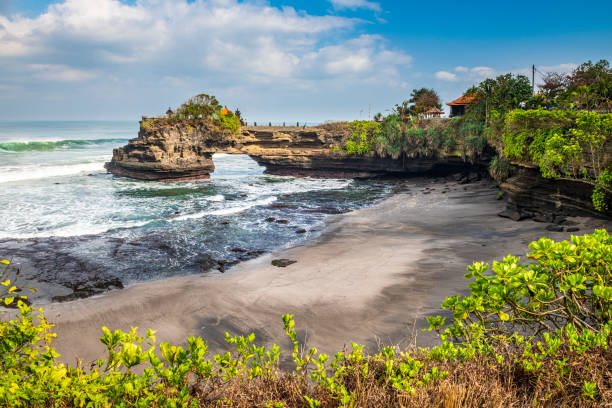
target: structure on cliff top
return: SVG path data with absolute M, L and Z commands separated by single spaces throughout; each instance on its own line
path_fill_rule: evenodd
M 475 97 L 473 96 L 466 96 L 464 95 L 446 104 L 451 108 L 449 117 L 462 116 L 465 112 L 465 107 L 473 101 Z

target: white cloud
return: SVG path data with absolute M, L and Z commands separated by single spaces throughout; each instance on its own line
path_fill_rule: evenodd
M 466 84 L 476 84 L 488 78 L 496 78 L 497 76 L 509 73 L 516 75 L 524 75 L 531 79 L 532 70 L 531 66 L 511 69 L 497 69 L 487 66 L 479 66 L 473 67 L 457 66 L 453 68 L 454 73 L 447 71 L 439 71 L 434 73 L 434 77 L 442 81 L 455 82 L 462 82 Z M 562 63 L 562 64 L 547 66 L 536 66 L 539 73 L 555 72 L 566 73 L 572 72 L 578 66 L 573 63 Z M 536 76 L 536 82 L 540 80 L 540 76 Z
M 496 76 L 497 76 L 497 74 L 496 70 L 490 67 L 484 66 L 476 66 L 478 67 L 471 68 L 470 72 L 474 78 L 483 80 L 487 78 L 492 78 Z
M 352 29 L 359 21 L 331 15 L 315 16 L 297 12 L 291 7 L 278 8 L 233 0 L 204 0 L 188 3 L 183 0 L 142 0 L 133 5 L 124 4 L 117 0 L 96 0 L 96 5 L 80 0 L 66 0 L 62 3 L 51 5 L 45 13 L 35 18 L 12 17 L 8 18 L 0 16 L 0 56 L 25 60 L 33 67 L 38 66 L 38 77 L 53 80 L 79 80 L 93 77 L 90 71 L 93 66 L 112 71 L 131 65 L 149 69 L 172 70 L 164 75 L 181 78 L 181 74 L 193 76 L 216 73 L 226 77 L 230 73 L 241 73 L 243 79 L 290 78 L 316 71 L 320 74 L 336 75 L 344 73 L 368 72 L 383 61 L 393 70 L 397 65 L 405 65 L 411 58 L 403 53 L 386 49 L 382 38 L 375 36 L 363 36 L 338 42 L 334 45 L 319 46 L 323 39 L 329 44 L 329 34 Z M 337 7 L 355 7 L 378 8 L 377 3 L 361 0 L 337 0 Z M 322 69 L 305 69 L 304 65 L 313 67 L 318 64 Z
M 319 75 L 321 71 L 327 75 L 338 76 L 355 74 L 370 78 L 374 75 L 378 75 L 384 78 L 399 78 L 398 68 L 410 66 L 412 60 L 410 56 L 400 51 L 387 50 L 384 46 L 384 41 L 382 37 L 373 35 L 363 35 L 355 39 L 350 40 L 338 45 L 324 47 L 319 50 L 308 55 L 303 59 L 301 67 L 303 73 L 310 77 Z
M 439 71 L 435 73 L 435 77 L 440 80 L 452 82 L 457 80 L 457 75 L 453 73 L 445 71 Z
M 413 59 L 406 52 L 392 48 L 382 36 L 355 34 L 362 20 L 333 15 L 313 15 L 288 7 L 276 8 L 263 1 L 213 0 L 139 0 L 130 4 L 117 0 L 63 0 L 36 17 L 0 16 L 0 76 L 2 82 L 23 87 L 22 100 L 42 99 L 43 95 L 71 98 L 71 107 L 80 106 L 76 101 L 95 93 L 101 107 L 105 102 L 110 110 L 132 101 L 134 111 L 144 113 L 156 106 L 179 103 L 190 94 L 204 91 L 217 94 L 220 98 L 243 99 L 262 91 L 269 100 L 280 101 L 280 95 L 293 95 L 301 89 L 330 102 L 342 93 L 371 86 L 383 99 L 407 86 L 402 80 Z M 381 8 L 374 2 L 340 0 L 337 7 Z M 19 104 L 15 102 L 12 112 L 20 114 Z M 0 109 L 4 116 L 11 115 L 10 110 Z M 139 107 L 144 101 L 153 107 Z
M 72 68 L 63 65 L 43 64 L 29 64 L 28 68 L 33 71 L 35 76 L 41 79 L 55 81 L 67 82 L 88 80 L 97 77 L 96 73 L 92 71 L 82 70 Z
M 349 9 L 353 10 L 360 9 L 367 9 L 380 12 L 382 9 L 379 3 L 366 0 L 330 0 L 330 1 L 335 9 Z

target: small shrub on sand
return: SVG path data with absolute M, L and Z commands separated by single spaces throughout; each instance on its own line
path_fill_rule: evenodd
M 156 342 L 155 332 L 150 330 L 141 338 L 134 327 L 129 333 L 103 328 L 101 340 L 106 350 L 106 356 L 89 365 L 66 366 L 55 361 L 58 356 L 50 345 L 54 335 L 42 312 L 19 302 L 19 313 L 14 319 L 0 321 L 0 405 L 15 407 L 109 407 L 113 406 L 158 407 L 540 407 L 577 407 L 606 406 L 612 404 L 612 363 L 611 339 L 612 277 L 609 266 L 612 256 L 612 238 L 602 229 L 593 234 L 573 237 L 571 242 L 556 242 L 543 238 L 530 244 L 529 264 L 521 264 L 519 258 L 509 256 L 491 266 L 476 262 L 468 268 L 469 295 L 448 297 L 442 305 L 453 314 L 449 326 L 442 316 L 428 317 L 429 331 L 437 331 L 441 343 L 436 347 L 401 349 L 390 346 L 382 347 L 374 354 L 367 353 L 362 345 L 355 344 L 330 356 L 313 348 L 307 349 L 298 341 L 293 315 L 283 315 L 282 323 L 292 346 L 288 352 L 294 364 L 294 369 L 280 370 L 279 362 L 282 351 L 278 345 L 267 347 L 255 344 L 255 335 L 225 337 L 231 351 L 209 356 L 206 341 L 191 336 L 183 347 Z

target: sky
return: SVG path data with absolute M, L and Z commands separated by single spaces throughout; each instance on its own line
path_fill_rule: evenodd
M 231 109 L 239 108 L 248 121 L 318 123 L 331 120 L 365 119 L 379 111 L 386 115 L 395 105 L 408 98 L 412 89 L 423 87 L 435 88 L 444 103 L 459 97 L 464 90 L 484 79 L 508 72 L 530 74 L 533 63 L 540 72 L 567 72 L 586 60 L 612 59 L 612 1 L 592 0 L 587 6 L 573 1 L 453 1 L 297 0 L 0 0 L 0 120 L 138 120 L 143 115 L 161 114 L 199 92 L 212 94 Z

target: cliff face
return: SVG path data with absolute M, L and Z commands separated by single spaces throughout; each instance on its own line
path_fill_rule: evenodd
M 168 181 L 207 178 L 214 169 L 212 154 L 236 144 L 236 136 L 228 132 L 222 132 L 203 122 L 196 126 L 188 125 L 161 126 L 153 128 L 141 127 L 137 138 L 130 140 L 126 146 L 114 149 L 112 160 L 105 165 L 106 169 L 115 175 L 145 180 Z
M 612 216 L 612 198 L 608 196 L 608 213 L 603 213 L 595 209 L 592 201 L 593 185 L 584 182 L 565 179 L 547 179 L 542 177 L 540 169 L 536 163 L 514 161 L 512 165 L 511 176 L 499 185 L 509 198 L 509 208 L 527 217 L 533 213 L 597 216 Z M 609 168 L 612 164 L 612 141 L 608 141 L 600 149 L 601 168 Z M 590 174 L 595 174 L 594 168 L 587 158 L 584 163 L 584 169 Z M 589 150 L 585 150 L 585 157 L 589 156 Z
M 415 159 L 397 160 L 379 157 L 374 154 L 359 156 L 349 155 L 331 147 L 341 145 L 348 136 L 347 130 L 340 128 L 333 129 L 322 127 L 303 128 L 293 127 L 243 127 L 239 135 L 217 131 L 203 123 L 199 126 L 177 125 L 149 129 L 141 127 L 138 138 L 130 140 L 126 146 L 114 150 L 112 161 L 106 164 L 108 171 L 116 175 L 140 179 L 161 181 L 184 180 L 208 177 L 214 170 L 212 155 L 216 153 L 246 154 L 265 167 L 267 173 L 280 174 L 344 177 L 366 177 L 390 173 L 417 173 L 429 171 L 441 166 L 464 168 L 465 164 L 460 157 L 451 157 L 444 159 Z
M 509 199 L 508 207 L 513 210 L 523 218 L 538 214 L 553 214 L 595 216 L 610 216 L 610 213 L 604 214 L 595 209 L 592 200 L 593 186 L 579 181 L 548 179 L 542 177 L 539 168 L 515 165 L 513 171 L 513 175 L 500 185 L 501 189 L 505 192 Z
M 348 137 L 348 131 L 342 127 L 243 127 L 238 135 L 222 131 L 202 123 L 198 125 L 168 125 L 152 128 L 142 127 L 137 138 L 130 140 L 126 146 L 114 150 L 113 158 L 105 167 L 114 175 L 146 180 L 167 181 L 206 178 L 214 171 L 213 153 L 247 154 L 266 168 L 267 173 L 284 175 L 357 178 L 388 174 L 403 174 L 431 172 L 449 173 L 473 170 L 474 166 L 467 163 L 458 155 L 452 155 L 442 158 L 398 158 L 380 157 L 373 153 L 361 156 L 350 155 L 332 147 L 343 145 Z M 514 164 L 511 177 L 500 185 L 509 198 L 509 206 L 514 218 L 529 217 L 539 213 L 594 215 L 603 215 L 594 209 L 591 199 L 592 187 L 584 183 L 562 180 L 543 179 L 538 168 L 522 164 Z M 475 167 L 481 170 L 486 166 L 486 161 Z

